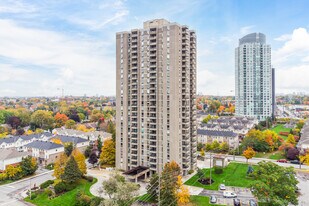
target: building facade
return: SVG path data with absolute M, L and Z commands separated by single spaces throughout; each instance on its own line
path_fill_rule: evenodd
M 195 106 L 196 84 L 196 34 L 186 26 L 175 23 L 171 23 L 163 19 L 158 19 L 145 22 L 143 29 L 135 29 L 125 32 L 116 33 L 116 87 L 117 91 L 116 100 L 117 111 L 116 116 L 116 168 L 127 170 L 140 166 L 148 167 L 153 172 L 161 172 L 165 163 L 173 160 L 177 162 L 185 174 L 196 166 L 196 115 Z
M 266 36 L 261 33 L 252 33 L 245 36 L 239 40 L 239 47 L 236 48 L 235 53 L 236 71 L 235 78 L 236 76 L 235 85 L 236 109 L 236 115 L 243 116 L 254 117 L 261 121 L 266 120 L 267 118 L 272 116 L 272 98 L 273 92 L 271 58 L 271 46 L 266 44 Z

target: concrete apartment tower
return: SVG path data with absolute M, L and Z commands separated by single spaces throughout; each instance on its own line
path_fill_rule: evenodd
M 116 167 L 125 170 L 133 169 L 139 166 L 148 167 L 152 173 L 162 171 L 164 164 L 173 160 L 177 162 L 182 169 L 185 176 L 189 170 L 196 168 L 196 137 L 197 133 L 195 101 L 196 91 L 196 34 L 186 26 L 175 23 L 171 23 L 164 19 L 155 19 L 144 23 L 143 29 L 134 29 L 130 31 L 116 33 L 116 75 L 117 79 L 116 112 Z
M 269 117 L 272 117 L 273 103 L 273 89 L 272 91 L 273 83 L 271 61 L 271 46 L 266 44 L 266 36 L 261 33 L 252 33 L 245 36 L 239 40 L 239 47 L 237 47 L 235 51 L 236 71 L 235 77 L 236 77 L 235 83 L 236 111 L 236 115 L 254 117 L 261 121 L 265 120 Z

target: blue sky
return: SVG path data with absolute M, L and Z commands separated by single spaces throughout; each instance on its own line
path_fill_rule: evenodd
M 266 34 L 268 43 L 272 45 L 272 64 L 277 69 L 276 86 L 277 93 L 309 92 L 309 1 L 303 0 L 260 0 L 256 1 L 240 0 L 177 0 L 165 1 L 81 0 L 0 0 L 0 96 L 51 96 L 60 95 L 63 87 L 66 95 L 115 95 L 115 33 L 119 31 L 141 28 L 144 21 L 156 18 L 165 18 L 170 21 L 188 25 L 192 29 L 196 30 L 198 39 L 198 92 L 203 94 L 222 95 L 232 95 L 234 90 L 234 50 L 238 43 L 238 39 L 251 32 L 261 32 Z

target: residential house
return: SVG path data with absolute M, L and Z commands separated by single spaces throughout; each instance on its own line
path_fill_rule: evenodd
M 221 131 L 216 130 L 198 129 L 197 131 L 197 135 L 198 143 L 206 144 L 207 143 L 211 143 L 216 140 L 220 143 L 226 142 L 229 146 L 229 147 L 234 149 L 239 145 L 239 141 L 238 134 L 235 133 L 231 131 L 219 130 Z
M 60 141 L 63 145 L 67 143 L 73 143 L 74 147 L 78 148 L 81 152 L 84 152 L 86 150 L 87 146 L 89 146 L 90 141 L 89 140 L 78 137 L 68 136 L 61 135 L 57 135 L 51 139 L 52 142 L 52 139 L 59 139 Z
M 24 146 L 24 151 L 30 152 L 32 155 L 32 156 L 37 158 L 39 163 L 39 164 L 46 165 L 53 163 L 57 160 L 64 151 L 64 146 L 60 144 L 57 144 L 52 142 L 46 141 L 36 140 Z
M 300 139 L 299 140 L 296 147 L 300 150 L 303 151 L 309 150 L 309 120 L 307 120 L 304 125 L 301 131 Z
M 26 157 L 32 154 L 28 152 L 21 152 L 14 149 L 8 148 L 10 149 L 5 149 L 1 148 L 0 151 L 0 172 L 6 170 L 6 167 L 9 165 L 15 165 L 19 164 L 22 160 L 22 158 Z

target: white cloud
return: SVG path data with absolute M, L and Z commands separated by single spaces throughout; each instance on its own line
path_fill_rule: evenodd
M 19 88 L 18 94 L 27 96 L 32 95 L 52 95 L 59 87 L 64 88 L 67 94 L 78 95 L 86 93 L 90 95 L 100 94 L 111 95 L 115 94 L 115 76 L 114 57 L 108 54 L 113 42 L 108 43 L 97 41 L 92 41 L 63 35 L 55 32 L 37 29 L 23 27 L 10 20 L 0 20 L 0 55 L 15 62 L 20 62 L 20 65 L 26 65 L 28 69 L 23 69 L 11 64 L 9 69 L 2 66 L 3 71 L 14 71 L 15 73 L 6 72 L 1 74 L 1 79 L 3 82 L 21 75 L 17 72 L 26 71 L 32 75 L 28 78 L 31 83 Z M 15 79 L 17 85 L 25 80 Z
M 292 37 L 293 36 L 289 34 L 286 34 L 282 35 L 274 39 L 274 40 L 279 41 L 286 41 L 291 39 Z
M 25 2 L 17 0 L 1 0 L 0 5 L 0 13 L 32 13 L 37 11 L 37 9 L 34 5 L 28 4 L 25 3 Z
M 304 28 L 297 28 L 290 34 L 286 34 L 281 36 L 282 38 L 279 37 L 284 43 L 282 47 L 274 51 L 273 52 L 273 63 L 276 69 L 276 88 L 279 93 L 304 92 L 308 93 L 309 89 L 308 76 L 309 78 L 309 32 Z
M 252 32 L 252 30 L 255 26 L 256 25 L 251 25 L 249 26 L 245 26 L 240 28 L 240 35 L 246 35 Z

